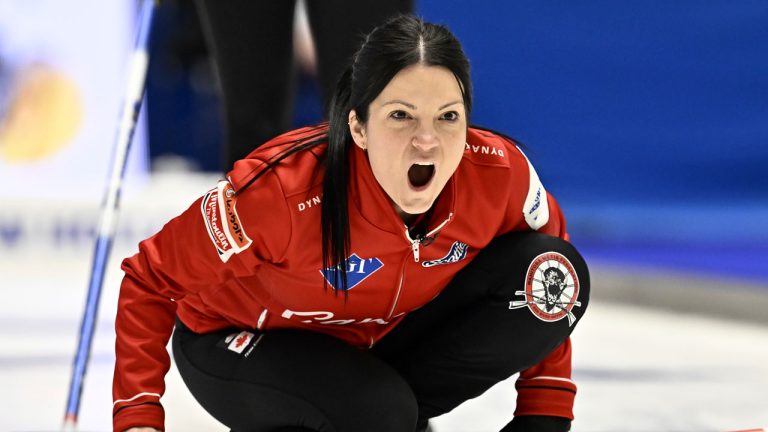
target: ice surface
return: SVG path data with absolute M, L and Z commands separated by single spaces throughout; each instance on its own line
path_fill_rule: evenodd
M 574 333 L 574 378 L 580 388 L 576 399 L 574 431 L 727 431 L 768 426 L 768 327 L 599 301 L 601 288 L 597 279 L 592 293 L 595 300 Z M 0 384 L 0 431 L 58 430 L 64 413 L 72 362 L 88 278 L 92 243 L 82 241 L 43 250 L 29 237 L 25 247 L 0 250 Z M 113 327 L 121 258 L 135 252 L 135 243 L 118 241 L 106 277 L 95 339 L 81 406 L 80 431 L 111 431 L 111 387 L 114 336 Z M 496 431 L 511 419 L 515 403 L 514 381 L 508 380 L 434 421 L 436 432 Z M 155 184 L 151 193 L 127 198 L 121 217 L 124 221 L 132 217 L 165 220 L 187 207 L 193 198 L 215 185 L 215 178 L 199 181 L 186 179 L 183 185 L 175 182 Z M 173 367 L 167 378 L 167 391 L 163 399 L 169 431 L 227 431 L 196 404 Z M 145 202 L 148 194 L 166 200 L 165 206 L 139 211 L 134 203 Z

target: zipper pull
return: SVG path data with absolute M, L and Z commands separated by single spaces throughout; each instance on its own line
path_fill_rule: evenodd
M 411 243 L 414 259 L 415 262 L 419 262 L 419 252 L 420 239 L 416 238 L 418 239 L 413 240 Z

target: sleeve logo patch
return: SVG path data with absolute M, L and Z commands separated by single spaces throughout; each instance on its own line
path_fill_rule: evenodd
M 236 208 L 236 195 L 234 189 L 228 181 L 220 181 L 217 186 L 206 193 L 201 202 L 201 210 L 206 229 L 221 260 L 226 263 L 233 254 L 241 252 L 250 246 L 252 241 L 243 230 Z
M 523 215 L 526 222 L 532 229 L 537 230 L 549 222 L 549 212 L 546 192 L 534 168 L 526 156 L 526 160 L 529 168 L 529 189 L 523 207 Z

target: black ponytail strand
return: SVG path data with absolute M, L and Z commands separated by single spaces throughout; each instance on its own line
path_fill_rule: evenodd
M 348 210 L 348 192 L 349 172 L 348 153 L 353 141 L 348 126 L 348 116 L 350 111 L 351 87 L 353 66 L 351 64 L 340 77 L 330 105 L 329 116 L 328 145 L 326 159 L 326 170 L 323 186 L 323 196 L 321 208 L 322 255 L 324 269 L 336 269 L 328 273 L 336 278 L 332 284 L 336 290 L 341 290 L 346 293 L 348 287 L 345 260 L 349 254 L 350 244 L 350 234 Z

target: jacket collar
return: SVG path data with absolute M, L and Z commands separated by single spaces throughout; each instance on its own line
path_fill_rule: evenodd
M 353 143 L 349 152 L 350 174 L 350 198 L 356 208 L 360 212 L 364 219 L 381 230 L 397 234 L 402 236 L 406 228 L 404 223 L 397 213 L 391 201 L 376 179 L 371 169 L 367 154 Z M 455 213 L 457 170 L 445 186 L 433 205 L 433 211 L 427 223 L 427 231 L 433 230 L 450 219 Z

